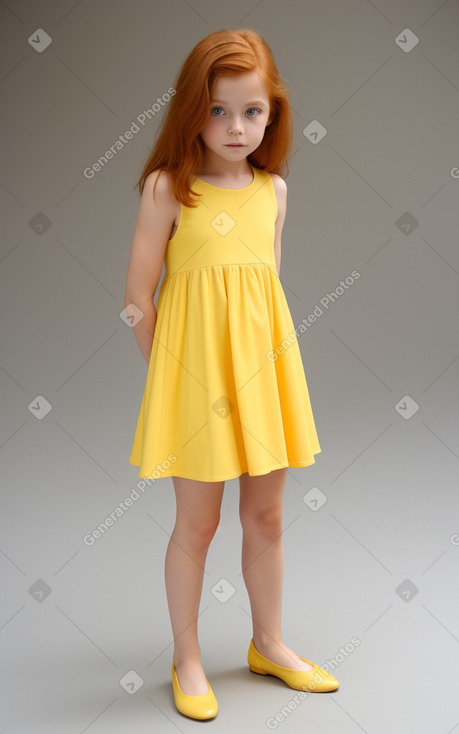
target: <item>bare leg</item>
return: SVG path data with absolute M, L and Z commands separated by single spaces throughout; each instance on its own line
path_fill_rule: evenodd
M 243 533 L 242 558 L 242 571 L 250 600 L 253 625 L 253 642 L 259 652 L 274 663 L 293 669 L 309 671 L 313 669 L 311 665 L 305 663 L 289 648 L 282 642 L 281 621 L 283 571 L 283 539 L 282 530 L 283 508 L 283 493 L 288 469 L 284 468 L 259 476 L 249 476 L 247 472 L 240 476 L 240 516 Z
M 199 608 L 201 596 L 205 563 L 209 546 L 220 521 L 220 512 L 224 486 L 224 482 L 205 482 L 177 477 L 173 477 L 176 500 L 176 523 L 169 542 L 165 560 L 165 583 L 174 641 L 174 650 L 173 659 L 182 692 L 189 695 L 200 695 L 207 692 L 208 687 L 200 659 L 201 655 L 197 632 Z

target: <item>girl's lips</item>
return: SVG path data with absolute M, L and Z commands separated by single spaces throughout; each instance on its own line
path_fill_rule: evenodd
M 241 144 L 226 144 L 226 147 L 245 147 Z

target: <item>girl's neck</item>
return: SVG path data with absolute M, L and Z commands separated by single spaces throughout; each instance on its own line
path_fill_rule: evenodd
M 229 185 L 234 183 L 240 185 L 246 182 L 250 183 L 253 178 L 253 170 L 246 157 L 239 161 L 226 161 L 216 156 L 205 156 L 202 161 L 201 170 L 197 175 L 204 180 L 209 179 L 210 183 Z

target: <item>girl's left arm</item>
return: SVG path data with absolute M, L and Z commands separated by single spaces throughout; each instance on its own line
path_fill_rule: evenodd
M 287 199 L 287 185 L 284 179 L 275 174 L 271 174 L 276 195 L 278 209 L 278 213 L 275 225 L 274 249 L 277 271 L 280 277 L 281 257 L 281 241 L 282 231 L 286 215 Z

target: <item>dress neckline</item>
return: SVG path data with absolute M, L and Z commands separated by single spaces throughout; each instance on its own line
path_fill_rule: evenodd
M 196 177 L 196 180 L 200 181 L 203 184 L 212 188 L 224 191 L 230 191 L 234 192 L 239 191 L 245 191 L 254 185 L 255 181 L 255 170 L 253 166 L 249 163 L 250 168 L 252 169 L 253 177 L 251 183 L 244 187 L 235 189 L 217 186 L 201 179 L 200 177 Z

